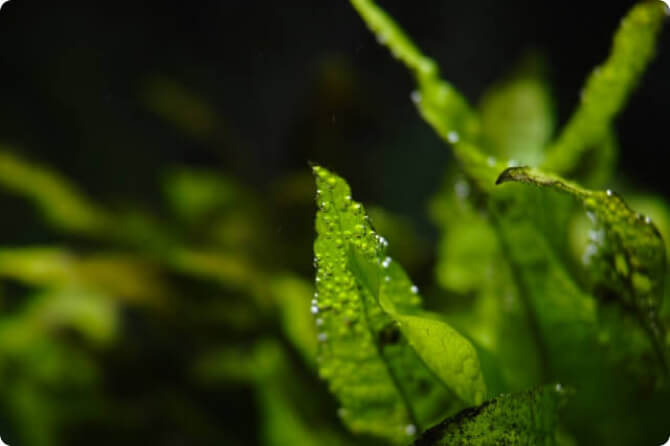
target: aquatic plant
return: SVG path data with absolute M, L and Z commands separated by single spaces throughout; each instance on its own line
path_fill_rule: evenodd
M 448 172 L 444 189 L 433 199 L 433 215 L 444 234 L 436 281 L 448 291 L 465 296 L 465 309 L 444 308 L 440 314 L 423 310 L 419 293 L 399 264 L 388 256 L 388 241 L 379 233 L 342 178 L 320 166 L 313 166 L 317 189 L 316 290 L 311 306 L 319 333 L 318 369 L 341 405 L 339 416 L 353 432 L 376 436 L 394 444 L 449 445 L 572 444 L 575 438 L 586 444 L 633 444 L 652 431 L 662 432 L 658 419 L 645 415 L 660 410 L 657 398 L 668 398 L 669 312 L 662 313 L 667 271 L 664 239 L 651 218 L 632 209 L 618 193 L 583 188 L 578 181 L 597 187 L 610 182 L 615 151 L 614 121 L 654 54 L 655 43 L 667 12 L 661 1 L 640 2 L 630 10 L 615 35 L 609 58 L 587 78 L 578 107 L 560 132 L 552 139 L 554 121 L 546 86 L 534 61 L 528 61 L 514 74 L 486 94 L 478 111 L 440 75 L 436 63 L 423 54 L 388 14 L 370 0 L 350 1 L 383 46 L 413 73 L 418 89 L 410 95 L 422 117 L 450 147 L 462 173 Z M 623 436 L 611 423 L 624 419 L 631 430 Z M 583 208 L 593 227 L 576 226 L 583 212 Z M 635 400 L 642 394 L 647 401 L 643 410 Z M 588 242 L 578 231 L 590 233 Z M 567 405 L 565 418 L 558 414 Z
M 319 159 L 258 192 L 230 171 L 162 165 L 155 200 L 145 204 L 137 196 L 106 200 L 14 146 L 0 145 L 0 197 L 19 213 L 4 212 L 3 221 L 11 221 L 0 248 L 0 434 L 10 445 L 47 446 L 82 444 L 153 443 L 299 445 L 487 445 L 660 444 L 668 438 L 670 339 L 670 298 L 666 254 L 670 241 L 670 207 L 665 198 L 640 193 L 614 175 L 617 155 L 616 119 L 652 59 L 667 11 L 659 0 L 639 2 L 627 13 L 615 35 L 609 57 L 588 77 L 575 111 L 560 132 L 542 58 L 530 55 L 484 93 L 476 107 L 440 76 L 436 62 L 425 56 L 389 15 L 369 0 L 350 1 L 380 42 L 412 73 L 418 85 L 408 98 L 453 154 L 441 187 L 430 200 L 428 212 L 440 238 L 433 248 L 411 218 L 360 201 L 358 191 Z M 230 130 L 213 104 L 172 77 L 151 74 L 139 84 L 138 105 L 197 142 L 218 144 Z M 157 426 L 168 426 L 166 437 L 157 438 Z

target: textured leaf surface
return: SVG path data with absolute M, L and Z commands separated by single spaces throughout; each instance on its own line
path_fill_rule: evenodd
M 486 402 L 479 406 L 465 410 L 430 429 L 415 442 L 415 446 L 487 446 L 492 445 L 519 446 L 524 445 L 551 446 L 557 444 L 556 439 L 558 412 L 564 398 L 564 393 L 559 384 L 517 394 L 506 394 Z
M 591 255 L 605 262 L 596 266 L 601 280 L 616 288 L 626 303 L 644 312 L 657 312 L 663 292 L 663 281 L 665 269 L 665 250 L 664 243 L 659 231 L 650 219 L 630 209 L 621 197 L 611 191 L 591 191 L 557 177 L 524 167 L 509 168 L 501 174 L 498 183 L 513 181 L 533 184 L 564 191 L 580 200 L 584 205 L 587 212 L 602 233 L 596 234 Z
M 642 408 L 635 406 L 641 394 L 646 394 L 662 376 L 658 361 L 650 338 L 633 312 L 627 311 L 614 300 L 597 300 L 578 282 L 552 239 L 556 236 L 556 229 L 546 221 L 558 220 L 557 227 L 564 225 L 563 217 L 567 214 L 557 205 L 563 201 L 574 202 L 572 197 L 550 188 L 534 188 L 514 183 L 500 189 L 510 194 L 509 201 L 498 198 L 489 208 L 504 248 L 504 255 L 512 270 L 519 296 L 524 303 L 531 323 L 531 339 L 535 339 L 537 346 L 533 354 L 542 361 L 542 378 L 534 383 L 557 379 L 577 390 L 562 419 L 572 432 L 589 432 L 584 444 L 635 444 L 635 436 L 624 437 L 620 424 L 622 419 L 627 420 L 628 426 L 624 431 L 639 434 L 653 427 L 653 417 L 641 414 Z M 653 412 L 655 406 L 651 402 L 644 409 Z
M 596 287 L 616 296 L 630 311 L 638 315 L 649 332 L 659 351 L 660 359 L 665 362 L 664 343 L 664 331 L 658 320 L 658 312 L 663 299 L 666 264 L 665 245 L 659 231 L 649 218 L 635 212 L 616 194 L 611 191 L 592 191 L 563 180 L 557 176 L 546 174 L 534 169 L 521 167 L 507 169 L 501 175 L 497 183 L 512 182 L 522 182 L 555 189 L 570 194 L 582 202 L 589 216 L 595 225 L 595 229 L 591 236 L 592 242 L 587 248 L 584 259 L 593 275 L 593 280 Z
M 418 430 L 436 421 L 459 402 L 459 397 L 472 404 L 483 397 L 483 380 L 475 376 L 468 389 L 451 386 L 457 397 L 448 389 L 454 380 L 433 365 L 438 361 L 453 361 L 465 372 L 462 376 L 471 379 L 479 365 L 473 350 L 460 351 L 464 339 L 451 332 L 453 343 L 440 353 L 441 358 L 431 358 L 432 364 L 424 365 L 425 355 L 434 353 L 420 345 L 425 334 L 414 317 L 421 319 L 419 293 L 398 265 L 386 256 L 386 241 L 371 228 L 362 206 L 351 199 L 349 187 L 342 179 L 322 168 L 314 167 L 318 190 L 317 237 L 314 247 L 317 267 L 316 294 L 312 306 L 319 332 L 317 336 L 320 342 L 318 363 L 321 376 L 328 380 L 331 388 L 342 405 L 341 416 L 353 431 L 374 434 L 398 443 L 406 442 Z M 395 316 L 403 317 L 405 322 L 394 320 Z M 449 378 L 443 383 L 436 376 Z

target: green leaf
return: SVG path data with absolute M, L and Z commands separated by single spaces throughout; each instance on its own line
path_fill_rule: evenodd
M 486 199 L 474 189 L 465 178 L 451 175 L 451 179 L 431 201 L 431 213 L 442 234 L 438 250 L 438 260 L 435 270 L 437 284 L 452 293 L 457 293 L 444 308 L 440 308 L 448 322 L 470 338 L 479 347 L 487 351 L 495 360 L 493 374 L 502 375 L 501 391 L 518 391 L 527 388 L 530 384 L 540 382 L 540 366 L 536 343 L 524 303 L 520 298 L 515 281 L 502 248 L 497 231 L 486 208 Z M 495 388 L 490 369 L 483 364 L 488 386 Z
M 420 312 L 406 302 L 412 302 L 415 289 L 403 269 L 395 262 L 382 261 L 383 279 L 379 283 L 379 305 L 398 325 L 402 333 L 430 370 L 438 377 L 465 403 L 477 404 L 484 400 L 487 390 L 475 349 L 469 341 L 437 316 L 426 312 Z
M 355 444 L 350 438 L 346 438 L 338 432 L 333 431 L 321 414 L 322 401 L 312 400 L 316 395 L 312 394 L 308 396 L 300 394 L 306 389 L 306 385 L 298 374 L 291 368 L 286 354 L 278 343 L 271 341 L 264 341 L 255 346 L 254 361 L 260 366 L 255 369 L 255 390 L 261 418 L 260 430 L 260 438 L 263 445 L 268 446 L 296 445 L 315 446 L 334 446 L 344 444 Z
M 317 334 L 313 319 L 310 314 L 310 301 L 313 294 L 313 287 L 300 278 L 287 274 L 271 279 L 270 289 L 278 307 L 280 320 L 283 331 L 294 346 L 301 354 L 303 358 L 310 366 L 314 366 L 317 352 Z
M 396 313 L 392 315 L 398 323 L 401 331 L 407 338 L 412 348 L 416 351 L 433 373 L 451 388 L 463 401 L 476 404 L 482 401 L 486 395 L 487 391 L 476 350 L 463 336 L 445 322 L 435 317 L 407 315 Z M 448 352 L 448 356 L 444 353 Z
M 665 333 L 658 320 L 658 312 L 663 299 L 666 264 L 665 245 L 659 231 L 649 218 L 632 210 L 621 197 L 611 191 L 592 191 L 553 175 L 525 167 L 506 169 L 499 177 L 497 184 L 508 182 L 521 182 L 554 189 L 567 193 L 582 202 L 587 213 L 597 227 L 592 235 L 592 242 L 587 248 L 584 259 L 593 275 L 593 281 L 596 288 L 612 294 L 620 300 L 621 304 L 637 315 L 649 332 L 659 351 L 660 359 L 665 362 L 665 355 L 662 348 Z
M 456 158 L 460 161 L 468 175 L 486 190 L 491 189 L 498 172 L 506 166 L 506 162 L 500 162 L 483 152 L 480 145 L 481 127 L 478 116 L 466 100 L 452 85 L 440 78 L 439 71 L 436 63 L 422 53 L 394 20 L 371 0 L 349 0 L 374 34 L 380 43 L 388 47 L 394 57 L 402 61 L 414 75 L 418 88 L 411 96 L 424 120 L 430 124 L 440 137 L 452 146 Z
M 615 117 L 619 113 L 642 76 L 647 66 L 654 56 L 656 41 L 666 17 L 666 5 L 660 1 L 644 1 L 635 5 L 622 21 L 614 37 L 610 54 L 607 60 L 593 71 L 587 80 L 581 94 L 580 104 L 555 142 L 547 149 L 543 168 L 560 174 L 567 174 L 579 167 L 579 163 L 585 152 L 600 144 L 606 137 Z
M 45 218 L 51 223 L 61 229 L 70 231 L 87 233 L 100 231 L 106 223 L 106 214 L 93 203 L 89 201 L 87 197 L 65 178 L 45 167 L 25 161 L 8 150 L 5 146 L 0 146 L 0 187 L 6 188 L 12 192 L 30 199 L 43 213 Z
M 609 129 L 606 133 L 605 137 L 584 153 L 580 160 L 579 164 L 576 168 L 572 170 L 572 174 L 575 178 L 579 178 L 581 183 L 586 187 L 591 188 L 601 188 L 611 183 L 614 174 L 617 166 L 619 147 L 618 139 L 613 129 Z
M 317 270 L 315 299 L 312 304 L 320 339 L 318 363 L 321 376 L 329 381 L 330 387 L 342 406 L 340 413 L 344 421 L 354 432 L 369 433 L 386 438 L 395 443 L 403 443 L 418 430 L 434 422 L 461 402 L 476 403 L 483 398 L 485 391 L 483 380 L 478 374 L 479 364 L 473 348 L 458 334 L 434 322 L 423 321 L 420 312 L 420 299 L 416 289 L 399 266 L 386 256 L 386 241 L 371 228 L 362 206 L 351 199 L 349 186 L 340 178 L 317 165 L 314 169 L 317 186 L 318 211 L 316 221 L 317 237 L 314 247 Z M 438 352 L 425 345 L 426 330 L 440 334 L 448 333 L 452 341 Z M 450 362 L 465 373 L 458 374 L 446 363 Z
M 497 157 L 515 160 L 525 165 L 538 165 L 541 160 L 544 147 L 549 141 L 554 130 L 555 122 L 552 99 L 545 79 L 542 59 L 535 55 L 530 55 L 525 57 L 511 75 L 493 85 L 482 97 L 479 108 L 481 117 L 483 134 L 491 153 Z
M 461 294 L 474 293 L 487 283 L 492 277 L 500 250 L 496 235 L 487 218 L 474 203 L 472 186 L 463 175 L 448 175 L 448 179 L 442 188 L 431 201 L 430 210 L 433 219 L 443 233 L 438 246 L 438 259 L 435 269 L 436 280 L 444 289 Z
M 571 213 L 561 208 L 561 201 L 576 202 L 572 197 L 550 188 L 530 188 L 523 184 L 511 183 L 495 194 L 495 200 L 489 204 L 489 211 L 502 244 L 504 258 L 512 270 L 519 297 L 524 304 L 531 329 L 528 336 L 538 344 L 529 357 L 541 359 L 543 377 L 526 385 L 558 379 L 577 390 L 564 419 L 571 432 L 590 432 L 588 444 L 630 444 L 629 438 L 623 439 L 622 432 L 646 432 L 654 425 L 653 416 L 643 415 L 636 403 L 643 395 L 650 396 L 650 392 L 663 378 L 651 339 L 634 312 L 627 311 L 614 300 L 597 300 L 575 278 L 574 273 L 583 269 L 582 264 L 572 266 L 556 245 L 568 235 L 556 233 Z M 654 410 L 651 402 L 644 410 L 651 414 Z M 630 426 L 623 429 L 620 424 L 624 418 Z
M 418 446 L 478 446 L 501 445 L 517 446 L 536 445 L 551 446 L 557 444 L 557 435 L 558 413 L 565 399 L 565 392 L 559 384 L 516 394 L 504 394 L 477 407 L 467 409 L 445 420 L 422 435 L 413 445 Z
M 8 278 L 22 282 L 28 285 L 54 289 L 78 288 L 103 293 L 111 298 L 138 303 L 158 304 L 166 293 L 165 284 L 160 280 L 153 264 L 136 256 L 119 254 L 80 255 L 69 250 L 58 247 L 25 246 L 17 248 L 0 247 L 0 278 Z

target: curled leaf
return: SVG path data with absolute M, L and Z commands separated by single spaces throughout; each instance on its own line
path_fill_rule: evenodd
M 662 344 L 663 330 L 659 325 L 657 316 L 663 297 L 666 266 L 666 256 L 664 242 L 659 231 L 649 218 L 633 211 L 618 194 L 611 191 L 593 191 L 564 180 L 557 176 L 526 167 L 518 167 L 505 170 L 498 178 L 497 184 L 508 182 L 521 182 L 554 189 L 570 194 L 583 203 L 587 213 L 595 225 L 595 229 L 591 234 L 592 243 L 586 249 L 585 260 L 593 274 L 594 286 L 617 297 L 623 305 L 639 316 L 657 344 Z

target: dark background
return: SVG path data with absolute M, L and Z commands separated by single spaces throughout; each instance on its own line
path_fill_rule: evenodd
M 11 0 L 0 13 L 0 133 L 2 141 L 70 175 L 97 197 L 122 200 L 140 195 L 152 201 L 161 166 L 180 163 L 218 167 L 263 189 L 288 170 L 305 169 L 309 159 L 341 171 L 365 197 L 400 211 L 421 215 L 426 196 L 433 191 L 449 159 L 448 150 L 419 118 L 408 97 L 413 83 L 406 71 L 379 46 L 346 1 L 300 2 L 207 1 L 189 2 L 90 2 Z M 381 5 L 397 18 L 424 51 L 438 60 L 445 76 L 474 103 L 487 85 L 502 75 L 529 49 L 543 51 L 548 61 L 561 123 L 575 106 L 583 79 L 592 68 L 606 57 L 614 29 L 633 1 L 553 2 L 488 0 L 475 2 L 382 1 Z M 619 122 L 618 128 L 622 149 L 620 168 L 641 184 L 668 194 L 664 163 L 657 162 L 665 149 L 670 73 L 666 27 L 659 54 Z M 141 99 L 144 82 L 157 76 L 171 79 L 205 100 L 219 116 L 213 138 L 195 138 L 171 126 L 144 106 Z
M 328 166 L 349 180 L 358 198 L 408 216 L 431 234 L 426 218 L 426 201 L 435 192 L 451 160 L 448 149 L 419 117 L 409 98 L 414 83 L 404 68 L 378 44 L 347 1 L 200 1 L 126 2 L 10 0 L 0 11 L 0 142 L 29 159 L 57 169 L 85 189 L 88 195 L 104 203 L 140 202 L 160 213 L 160 177 L 173 164 L 215 168 L 269 196 L 277 180 L 290 173 L 307 172 L 309 160 Z M 584 77 L 607 56 L 612 34 L 632 1 L 562 2 L 485 0 L 476 2 L 386 1 L 379 2 L 409 33 L 426 54 L 438 60 L 443 73 L 474 105 L 485 88 L 505 73 L 529 50 L 542 52 L 549 63 L 559 121 L 564 122 L 576 104 Z M 665 163 L 670 94 L 670 32 L 666 26 L 658 55 L 617 125 L 621 151 L 619 171 L 639 186 L 666 195 L 670 192 Z M 135 361 L 134 366 L 111 373 L 112 391 L 124 395 L 142 394 L 150 386 L 179 387 L 181 378 L 174 366 L 192 346 L 166 344 L 159 329 L 141 345 L 154 350 L 150 355 L 124 353 L 122 364 Z M 184 389 L 243 443 L 254 441 L 253 410 L 247 392 L 204 395 Z M 0 195 L 1 245 L 49 243 L 60 239 L 32 219 L 24 201 Z M 181 127 L 161 116 L 145 99 L 157 81 L 176 85 L 208 106 L 205 114 Z M 160 416 L 171 409 L 157 399 L 146 407 L 157 412 L 152 422 L 136 430 L 134 440 L 161 444 L 188 444 L 189 431 L 172 435 Z M 276 237 L 293 237 L 297 227 L 311 231 L 311 221 L 275 223 Z M 304 256 L 300 272 L 311 273 L 311 234 L 300 234 Z M 110 428 L 110 445 L 114 440 L 110 425 L 90 427 L 93 436 Z M 85 430 L 72 435 L 86 445 L 90 438 Z M 283 253 L 267 252 L 269 261 Z M 152 434 L 166 432 L 160 441 Z

